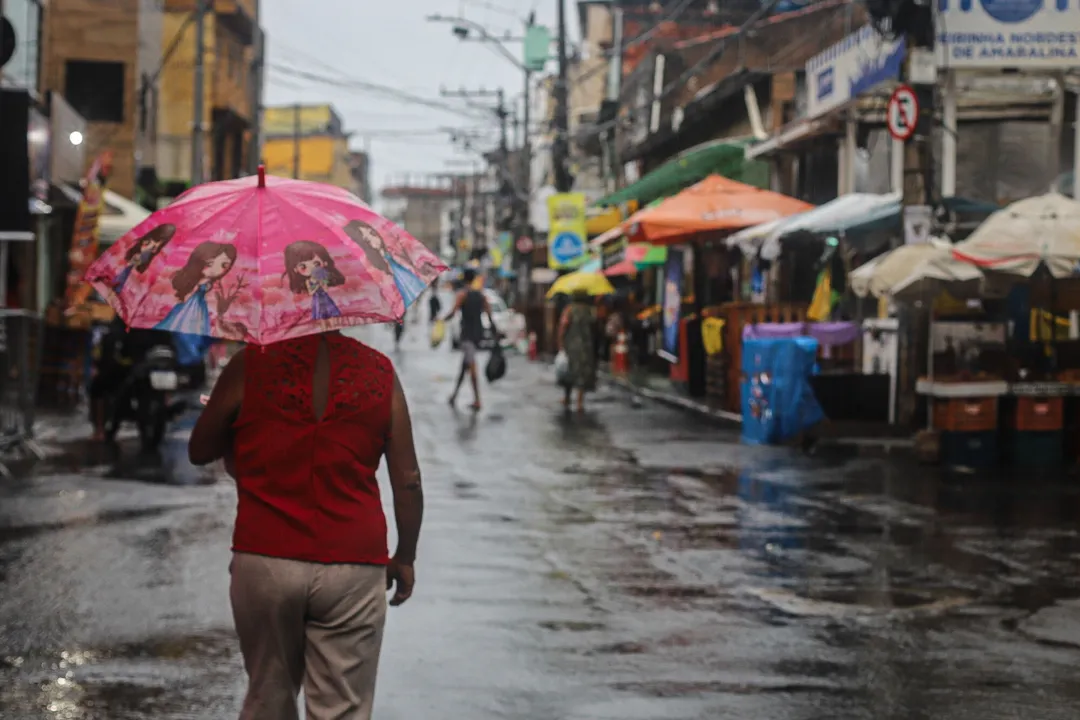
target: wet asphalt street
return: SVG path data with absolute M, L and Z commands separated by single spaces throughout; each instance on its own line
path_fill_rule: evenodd
M 445 404 L 457 361 L 448 348 L 428 349 L 423 327 L 410 325 L 403 352 L 394 356 L 411 404 L 426 485 L 427 507 L 414 599 L 389 615 L 376 710 L 378 720 L 715 720 L 917 719 L 968 720 L 1077 718 L 1080 713 L 1080 604 L 1080 481 L 949 479 L 905 463 L 855 458 L 804 458 L 784 450 L 741 447 L 732 434 L 657 405 L 639 406 L 617 391 L 600 392 L 585 416 L 564 416 L 547 369 L 512 357 L 508 377 L 485 390 L 485 408 L 478 416 Z M 188 467 L 181 423 L 161 457 L 140 458 L 133 438 L 116 454 L 84 442 L 89 428 L 77 422 L 51 424 L 42 440 L 50 457 L 0 485 L 0 718 L 15 720 L 162 720 L 235 718 L 244 686 L 227 597 L 229 544 L 235 493 L 228 479 Z M 387 346 L 391 333 L 380 328 L 364 332 L 378 346 Z

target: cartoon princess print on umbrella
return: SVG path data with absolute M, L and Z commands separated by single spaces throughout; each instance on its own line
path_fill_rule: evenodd
M 118 294 L 122 291 L 132 272 L 136 271 L 141 274 L 145 273 L 151 262 L 172 238 L 176 230 L 175 224 L 165 223 L 154 228 L 138 239 L 125 254 L 125 267 L 115 278 L 111 288 L 114 293 Z
M 312 299 L 312 319 L 318 321 L 341 317 L 342 313 L 328 292 L 328 288 L 344 285 L 345 278 L 324 246 L 316 242 L 305 240 L 293 242 L 286 247 L 284 253 L 286 274 L 289 286 L 293 293 L 298 295 L 309 294 Z
M 211 335 L 211 319 L 207 296 L 211 289 L 220 288 L 222 280 L 234 266 L 237 258 L 237 251 L 235 245 L 206 241 L 195 247 L 185 264 L 174 276 L 171 281 L 178 303 L 155 327 L 156 329 L 189 334 Z
M 394 250 L 389 247 L 380 233 L 368 223 L 360 220 L 351 220 L 342 230 L 363 250 L 369 263 L 376 269 L 391 276 L 407 308 L 426 288 L 427 284 L 416 273 L 409 258 L 403 254 L 395 255 Z

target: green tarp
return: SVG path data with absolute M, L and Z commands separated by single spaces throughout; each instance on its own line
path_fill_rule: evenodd
M 766 162 L 745 160 L 744 150 L 750 139 L 731 139 L 714 142 L 689 150 L 649 173 L 633 184 L 599 200 L 596 204 L 602 206 L 612 206 L 632 200 L 637 200 L 641 206 L 675 194 L 712 174 L 717 174 L 758 188 L 769 189 L 769 167 Z

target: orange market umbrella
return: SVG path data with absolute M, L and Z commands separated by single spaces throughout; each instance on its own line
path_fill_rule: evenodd
M 670 244 L 682 241 L 686 236 L 694 233 L 712 231 L 733 231 L 807 211 L 814 206 L 782 194 L 764 190 L 717 175 L 712 175 L 654 206 L 635 213 L 622 225 L 628 237 L 636 241 L 645 241 L 655 244 Z

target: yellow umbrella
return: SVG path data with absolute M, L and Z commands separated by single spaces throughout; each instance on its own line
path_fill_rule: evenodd
M 547 294 L 547 298 L 551 298 L 558 294 L 572 294 L 576 291 L 583 290 L 594 296 L 613 294 L 615 291 L 608 279 L 598 272 L 586 272 L 579 271 L 570 273 L 559 278 L 553 283 Z

